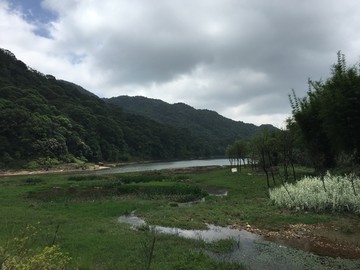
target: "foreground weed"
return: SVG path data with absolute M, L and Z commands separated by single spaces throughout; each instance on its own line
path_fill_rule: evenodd
M 142 243 L 141 254 L 143 259 L 142 266 L 143 264 L 143 269 L 148 270 L 150 269 L 153 259 L 154 255 L 155 244 L 157 239 L 157 236 L 155 231 L 151 229 L 149 229 L 146 233 L 147 235 L 145 239 Z
M 28 225 L 20 237 L 16 237 L 10 241 L 7 242 L 4 247 L 0 246 L 0 269 L 5 270 L 15 270 L 19 269 L 24 270 L 36 270 L 40 269 L 57 270 L 65 269 L 71 259 L 66 253 L 62 252 L 59 246 L 54 244 L 41 248 L 33 249 L 34 243 L 37 239 L 38 231 L 34 226 Z

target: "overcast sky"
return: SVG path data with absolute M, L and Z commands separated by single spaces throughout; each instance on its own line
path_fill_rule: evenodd
M 138 95 L 161 99 L 170 103 L 183 102 L 196 108 L 214 110 L 229 118 L 259 125 L 269 123 L 281 127 L 291 111 L 287 95 L 294 89 L 299 96 L 304 96 L 308 88 L 307 79 L 325 79 L 329 77 L 331 65 L 337 61 L 336 54 L 340 49 L 345 55 L 349 64 L 359 63 L 360 49 L 360 1 L 356 0 L 144 0 L 0 0 L 0 47 L 10 50 L 22 61 L 41 72 L 76 83 L 101 97 L 112 97 L 122 95 Z

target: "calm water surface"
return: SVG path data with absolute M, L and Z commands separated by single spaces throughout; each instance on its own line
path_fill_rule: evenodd
M 158 170 L 167 169 L 186 168 L 190 167 L 209 166 L 226 166 L 230 165 L 229 160 L 227 159 L 208 159 L 204 160 L 190 160 L 184 161 L 162 162 L 157 162 L 141 163 L 125 165 L 120 167 L 113 168 L 96 172 L 96 174 L 106 174 L 117 173 L 136 172 L 145 171 Z

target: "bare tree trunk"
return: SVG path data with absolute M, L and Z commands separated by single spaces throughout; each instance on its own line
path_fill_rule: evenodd
M 268 151 L 267 155 L 269 160 L 269 163 L 270 171 L 274 185 L 276 185 L 275 177 L 273 171 L 274 169 L 272 165 L 270 153 Z
M 296 180 L 296 174 L 294 164 L 292 160 L 290 158 L 290 164 L 292 168 L 293 176 L 295 182 Z
M 237 158 L 237 163 L 238 171 L 241 172 L 241 159 L 239 158 Z
M 266 175 L 267 187 L 269 191 L 270 188 L 269 175 L 267 170 L 266 167 L 265 153 L 262 150 L 261 154 L 262 160 L 262 166 L 264 171 Z
M 293 202 L 294 200 L 294 199 L 291 195 L 285 184 L 283 179 L 282 178 L 280 174 L 280 177 L 282 185 L 286 191 L 289 197 Z

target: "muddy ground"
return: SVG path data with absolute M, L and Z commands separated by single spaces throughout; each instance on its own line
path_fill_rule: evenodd
M 324 256 L 337 257 L 349 259 L 360 259 L 360 224 L 356 223 L 348 224 L 348 220 L 344 225 L 341 220 L 339 221 L 321 224 L 293 224 L 276 231 L 255 228 L 250 225 L 245 226 L 236 224 L 231 227 L 240 229 L 244 229 L 250 232 L 262 235 L 268 240 L 284 245 L 308 251 L 318 255 Z

